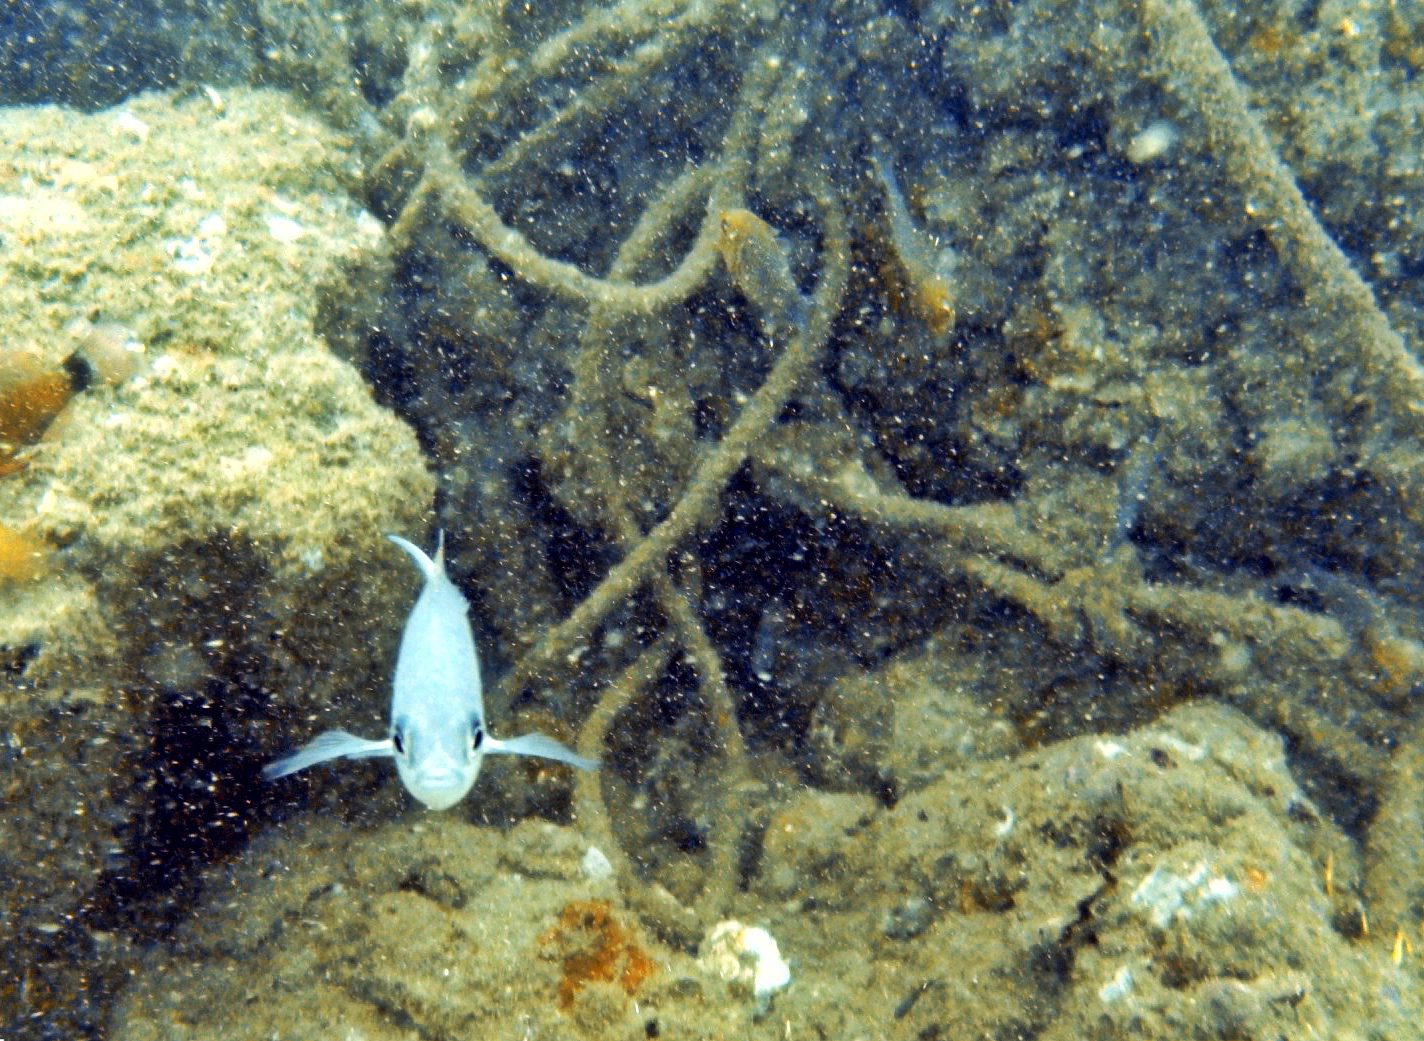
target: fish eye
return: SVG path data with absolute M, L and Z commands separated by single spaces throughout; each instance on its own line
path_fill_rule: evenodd
M 484 739 L 484 733 L 482 727 L 475 725 L 472 736 L 472 749 L 477 750 L 482 746 Z
M 395 730 L 392 735 L 392 742 L 396 755 L 405 755 L 405 745 L 403 732 L 400 730 Z

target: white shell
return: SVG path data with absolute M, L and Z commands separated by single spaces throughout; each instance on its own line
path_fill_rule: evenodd
M 708 932 L 700 946 L 699 962 L 707 971 L 735 984 L 749 986 L 758 1003 L 764 1003 L 772 994 L 788 985 L 792 979 L 789 967 L 782 958 L 776 940 L 763 928 L 744 924 L 734 920 L 725 920 L 714 925 Z

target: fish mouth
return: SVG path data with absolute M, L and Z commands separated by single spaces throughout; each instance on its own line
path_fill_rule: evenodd
M 415 787 L 425 791 L 459 790 L 468 787 L 467 777 L 460 772 L 447 769 L 437 769 L 418 772 L 412 776 L 412 781 Z
M 411 794 L 430 809 L 437 810 L 446 809 L 460 801 L 472 786 L 475 778 L 467 771 L 443 768 L 435 768 L 412 773 L 406 785 Z
M 461 779 L 461 771 L 451 766 L 438 765 L 423 768 L 413 771 L 413 778 L 423 785 L 442 786 L 457 784 Z

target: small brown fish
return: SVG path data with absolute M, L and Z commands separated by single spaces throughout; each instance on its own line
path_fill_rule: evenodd
M 734 284 L 757 308 L 766 333 L 773 338 L 787 334 L 800 323 L 803 301 L 793 278 L 786 252 L 772 227 L 759 216 L 743 208 L 724 210 L 721 216 L 722 232 L 718 247 L 725 266 Z
M 910 309 L 938 337 L 953 330 L 957 319 L 956 302 L 952 277 L 958 259 L 953 249 L 940 244 L 936 238 L 915 223 L 889 163 L 874 155 L 872 160 L 884 197 L 884 214 L 891 246 L 908 282 L 904 298 Z

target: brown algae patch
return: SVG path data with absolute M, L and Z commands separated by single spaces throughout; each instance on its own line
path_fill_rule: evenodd
M 560 911 L 556 924 L 540 936 L 541 957 L 560 962 L 562 975 L 558 990 L 559 1002 L 564 1009 L 571 1009 L 579 992 L 591 983 L 600 982 L 613 983 L 631 998 L 656 970 L 656 964 L 647 952 L 635 942 L 631 926 L 624 924 L 615 914 L 612 904 L 608 900 L 571 901 Z

